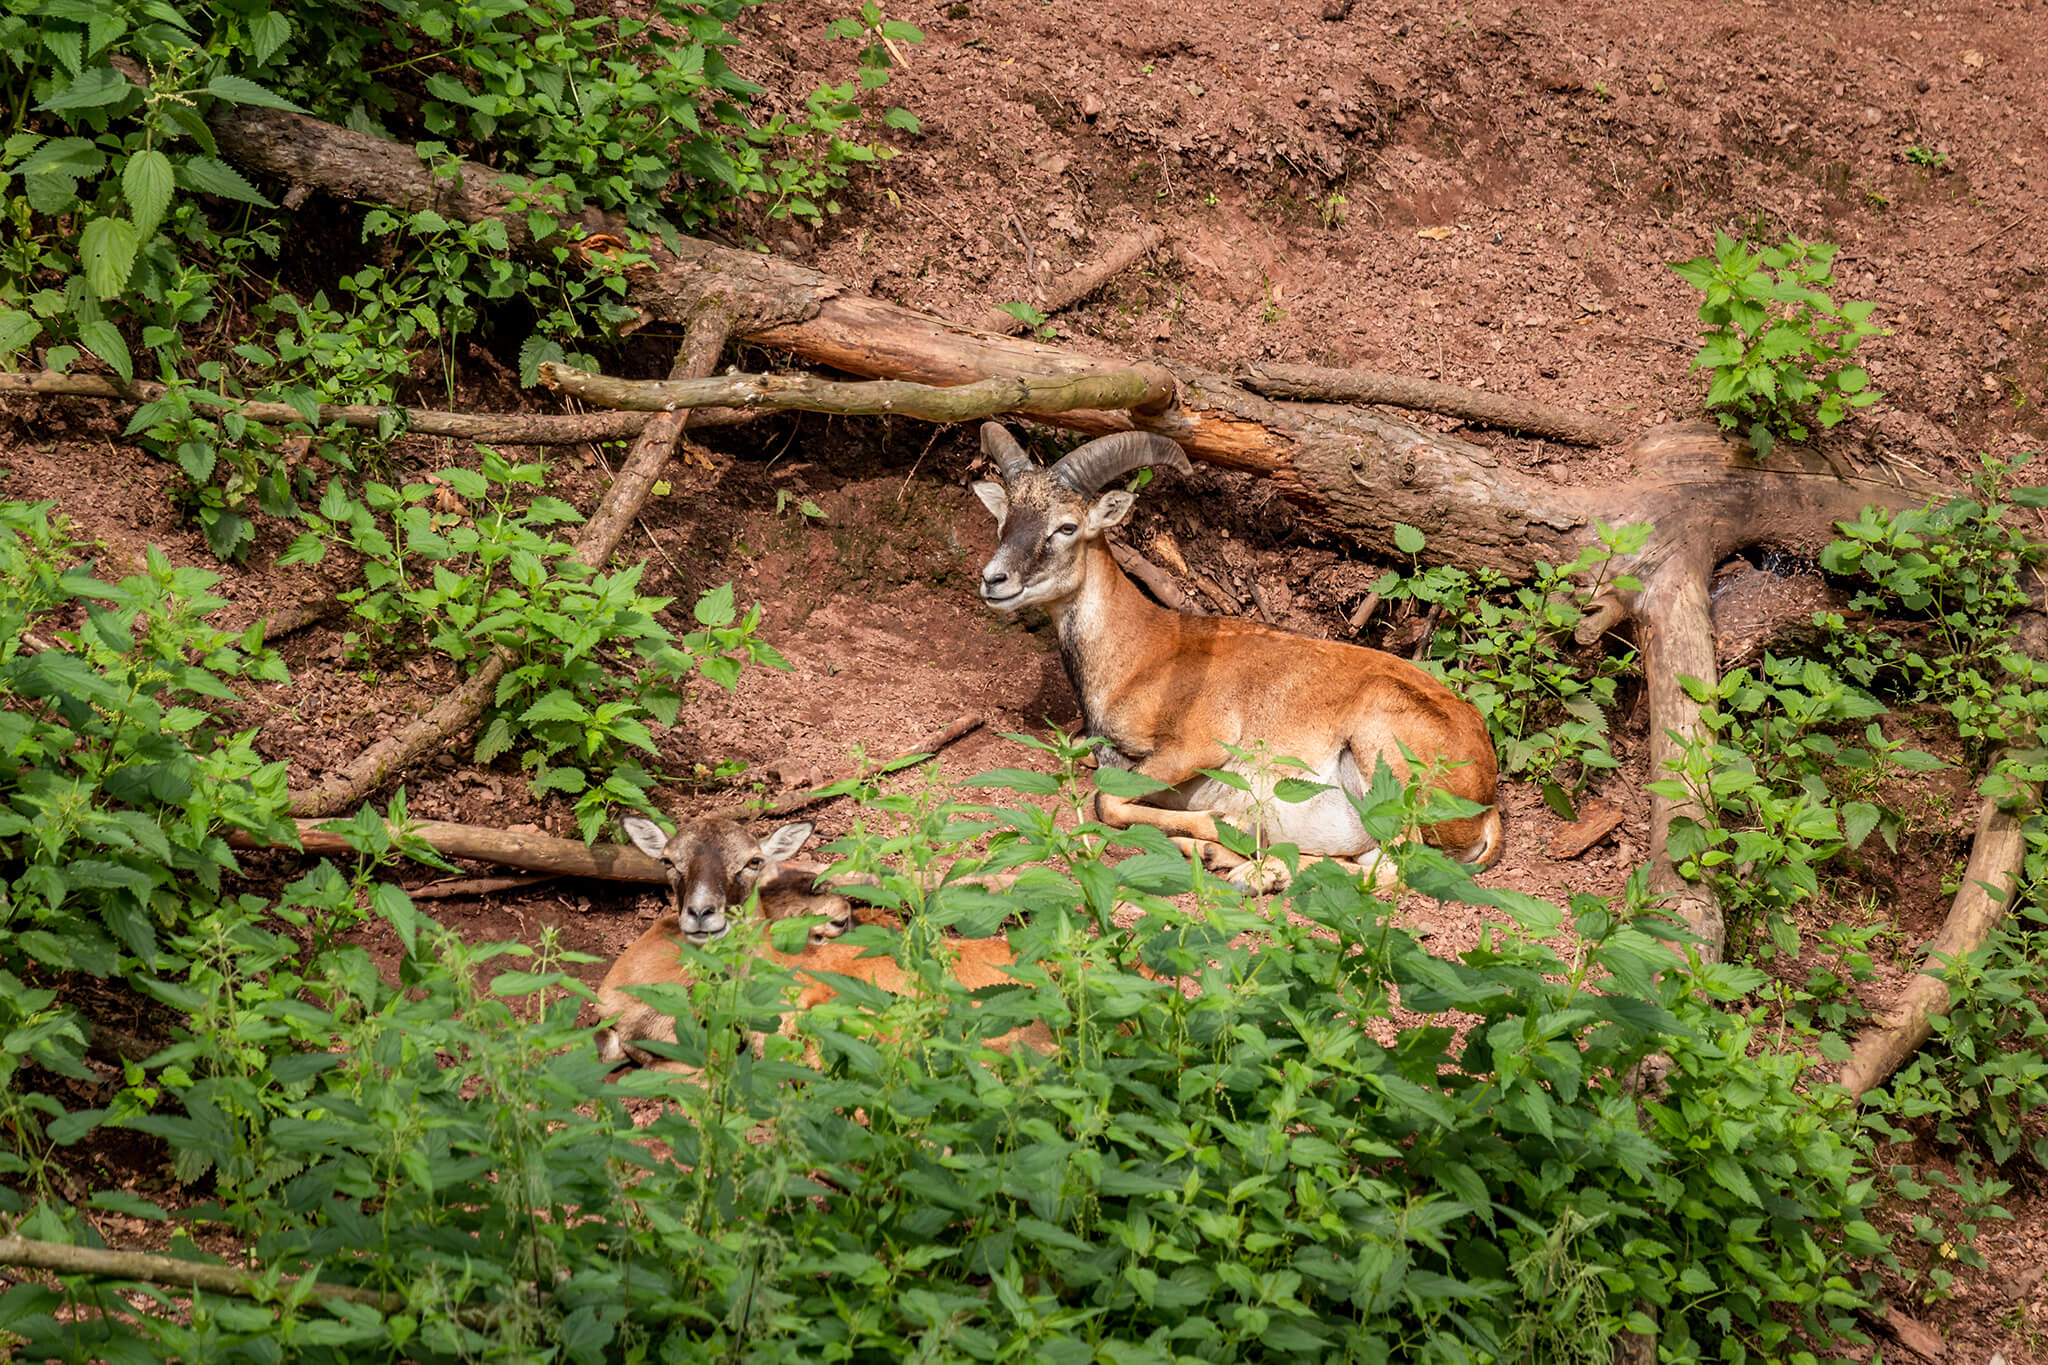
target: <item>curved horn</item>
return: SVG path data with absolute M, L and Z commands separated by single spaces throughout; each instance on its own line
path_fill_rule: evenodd
M 1128 431 L 1101 437 L 1076 448 L 1051 468 L 1054 476 L 1075 492 L 1087 495 L 1096 493 L 1112 480 L 1137 468 L 1158 465 L 1167 466 L 1184 475 L 1193 473 L 1192 466 L 1179 446 L 1169 438 L 1150 432 Z
M 1032 459 L 1011 434 L 1001 424 L 991 421 L 983 424 L 980 429 L 981 443 L 983 454 L 995 462 L 1003 479 L 1007 482 L 1035 467 Z

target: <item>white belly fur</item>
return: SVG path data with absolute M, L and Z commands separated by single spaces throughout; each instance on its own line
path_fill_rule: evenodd
M 1355 858 L 1373 847 L 1345 793 L 1363 796 L 1368 786 L 1347 747 L 1312 773 L 1287 767 L 1262 776 L 1245 775 L 1254 790 L 1247 792 L 1199 775 L 1170 792 L 1159 792 L 1146 802 L 1168 809 L 1213 811 L 1247 833 L 1261 833 L 1266 845 L 1293 843 L 1304 853 Z M 1299 803 L 1280 800 L 1271 794 L 1275 782 L 1289 778 L 1312 780 L 1331 788 Z M 1263 829 L 1254 831 L 1253 807 L 1263 805 Z M 1229 770 L 1243 771 L 1234 763 Z

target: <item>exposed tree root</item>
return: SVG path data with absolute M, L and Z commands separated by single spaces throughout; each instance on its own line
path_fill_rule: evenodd
M 1560 406 L 1402 375 L 1301 365 L 1264 364 L 1251 367 L 1239 377 L 1246 388 L 1268 397 L 1329 402 L 1379 404 L 1436 412 L 1485 426 L 1548 437 L 1582 445 L 1601 446 L 1621 443 L 1627 433 L 1617 424 Z
M 1705 708 L 1689 696 L 1679 681 L 1688 676 L 1712 688 L 1717 681 L 1706 581 L 1711 562 L 1701 555 L 1681 553 L 1667 560 L 1659 570 L 1645 580 L 1634 609 L 1641 637 L 1641 658 L 1649 694 L 1649 765 L 1652 781 L 1671 777 L 1670 766 L 1682 760 L 1688 746 L 1709 736 L 1703 718 Z M 1701 941 L 1697 949 L 1703 962 L 1720 962 L 1725 950 L 1725 919 L 1717 897 L 1707 885 L 1685 879 L 1667 849 L 1673 819 L 1683 815 L 1704 824 L 1709 816 L 1693 801 L 1652 794 L 1650 824 L 1650 887 Z
M 1110 548 L 1117 563 L 1124 571 L 1143 586 L 1160 604 L 1172 610 L 1185 611 L 1201 614 L 1200 609 L 1194 606 L 1170 575 L 1134 549 L 1120 542 L 1112 541 Z
M 1858 1099 L 1890 1077 L 1933 1033 L 1933 1020 L 1950 1010 L 1952 1002 L 1944 959 L 1960 958 L 1980 947 L 2008 913 L 2026 850 L 2025 818 L 2039 803 L 2040 787 L 2030 784 L 2024 795 L 2025 810 L 2017 813 L 1986 797 L 1964 877 L 1940 932 L 1925 946 L 1923 966 L 1885 1017 L 1860 1035 L 1840 1073 L 1839 1083 Z M 2003 750 L 1990 763 L 1995 771 Z

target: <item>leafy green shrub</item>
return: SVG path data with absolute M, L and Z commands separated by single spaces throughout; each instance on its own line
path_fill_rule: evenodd
M 267 1273 L 307 1271 L 404 1295 L 395 1313 L 284 1294 L 262 1304 L 193 1296 L 189 1310 L 102 1308 L 88 1287 L 23 1284 L 0 1296 L 0 1327 L 57 1359 L 167 1355 L 227 1361 L 556 1355 L 560 1359 L 1273 1360 L 1316 1355 L 1449 1361 L 1518 1358 L 1651 1325 L 1674 1358 L 1803 1359 L 1848 1336 L 1868 1303 L 1848 1264 L 1882 1246 L 1863 1218 L 1861 1171 L 1830 1104 L 1803 1095 L 1801 1057 L 1756 1055 L 1753 1026 L 1718 1009 L 1756 975 L 1730 966 L 1680 973 L 1658 919 L 1582 896 L 1569 909 L 1473 883 L 1464 868 L 1417 844 L 1396 853 L 1418 893 L 1495 910 L 1507 919 L 1459 961 L 1437 959 L 1331 863 L 1305 866 L 1287 903 L 1246 904 L 1150 830 L 1058 829 L 1040 805 L 971 807 L 935 789 L 905 796 L 839 849 L 926 926 L 1020 915 L 1018 984 L 968 994 L 948 982 L 932 935 L 856 930 L 928 983 L 922 998 L 848 984 L 791 1039 L 772 1031 L 788 980 L 748 958 L 747 929 L 692 957 L 699 980 L 661 993 L 698 1080 L 639 1072 L 608 1088 L 550 949 L 483 982 L 482 967 L 507 945 L 463 948 L 397 896 L 377 904 L 407 947 L 396 986 L 350 946 L 307 960 L 281 941 L 226 937 L 214 995 L 275 1029 L 262 1062 L 194 1035 L 151 1063 L 163 1108 L 111 1117 L 167 1137 L 211 1198 L 175 1221 L 226 1220 Z M 1382 772 L 1361 808 L 1371 832 L 1392 841 L 1430 810 Z M 1054 1025 L 1057 1053 L 999 1056 L 984 1040 L 1030 1018 Z M 52 1200 L 22 1221 L 30 1236 L 89 1238 L 91 1226 Z M 999 899 L 960 882 L 969 873 L 1045 860 Z M 1662 1092 L 1635 1085 L 1635 1068 L 1659 1052 L 1676 1063 Z M 1119 899 L 1141 909 L 1129 931 L 1095 932 Z M 623 1101 L 634 1094 L 670 1101 L 637 1129 Z M 1040 793 L 1045 774 L 975 778 Z M 985 856 L 960 852 L 978 830 L 994 830 Z M 1571 927 L 1568 957 L 1544 942 Z M 1192 913 L 1161 899 L 1194 890 Z
M 419 356 L 489 324 L 486 307 L 529 329 L 519 350 L 523 373 L 635 315 L 621 301 L 633 249 L 606 264 L 574 249 L 585 204 L 616 213 L 641 232 L 672 237 L 754 202 L 766 216 L 824 216 L 851 166 L 894 154 L 862 137 L 872 124 L 914 131 L 916 119 L 863 97 L 888 79 L 889 44 L 922 40 L 915 27 L 863 10 L 859 86 L 821 86 L 795 115 L 756 116 L 757 87 L 734 74 L 722 55 L 745 0 L 656 0 L 651 15 L 579 17 L 571 0 L 515 4 L 421 0 L 381 7 L 259 0 L 219 7 L 19 0 L 0 16 L 0 98 L 17 116 L 0 149 L 0 362 L 43 345 L 45 366 L 65 371 L 86 351 L 123 379 L 160 378 L 175 390 L 128 429 L 186 472 L 216 553 L 239 554 L 251 535 L 244 504 L 253 494 L 272 515 L 291 511 L 291 476 L 274 434 L 221 409 L 246 396 L 293 402 L 316 428 L 313 404 L 329 397 L 388 402 Z M 420 136 L 420 154 L 451 175 L 455 159 L 475 155 L 524 185 L 514 204 L 538 248 L 513 259 L 502 223 L 452 225 L 433 212 L 371 212 L 363 227 L 372 262 L 345 266 L 329 297 L 290 301 L 271 278 L 296 222 L 222 157 L 207 117 L 231 106 L 307 110 L 359 130 Z M 206 360 L 225 308 L 252 294 L 272 301 L 258 316 L 278 331 Z M 350 441 L 317 431 L 321 453 L 347 466 Z M 416 125 L 390 128 L 403 109 Z
M 225 733 L 207 708 L 231 701 L 230 678 L 284 679 L 282 664 L 261 645 L 260 627 L 232 635 L 208 626 L 205 617 L 224 603 L 208 594 L 218 575 L 171 565 L 152 547 L 145 571 L 110 584 L 71 564 L 75 548 L 45 503 L 0 502 L 0 868 L 0 1093 L 0 1113 L 14 1143 L 0 1154 L 0 1176 L 30 1172 L 40 1148 L 39 1121 L 62 1113 L 48 1097 L 22 1089 L 24 1065 L 84 1080 L 85 1024 L 43 984 L 70 972 L 96 978 L 121 976 L 162 999 L 179 963 L 163 937 L 189 923 L 237 867 L 220 831 L 240 829 L 267 841 L 297 842 L 284 813 L 285 766 L 257 754 L 254 730 Z
M 2048 507 L 2048 487 L 2020 486 L 2000 495 L 2000 483 L 2030 460 L 2030 452 L 2009 463 L 1990 461 L 1973 478 L 1975 495 L 1896 514 L 1872 506 L 1856 521 L 1838 525 L 1843 536 L 1822 552 L 1821 567 L 1856 582 L 1851 608 L 1906 617 L 1910 625 L 1843 631 L 1839 617 L 1827 622 L 1827 645 L 1840 670 L 1865 685 L 1900 691 L 1909 699 L 1939 701 L 1973 750 L 1996 744 L 2032 749 L 2048 743 L 2048 668 L 2013 649 L 2011 617 L 2032 604 L 2020 576 L 2043 559 L 2041 546 L 2010 523 L 2010 509 Z
M 450 466 L 427 481 L 395 487 L 371 480 L 360 503 L 332 480 L 306 532 L 279 559 L 279 565 L 317 562 L 334 546 L 363 556 L 365 586 L 342 593 L 356 619 L 370 625 L 380 645 L 426 644 L 469 674 L 498 649 L 511 651 L 514 662 L 499 684 L 475 752 L 481 763 L 517 749 L 535 791 L 570 793 L 585 839 L 593 838 L 614 802 L 651 812 L 648 791 L 660 780 L 628 755 L 657 753 L 646 721 L 673 726 L 688 681 L 696 674 L 730 689 L 746 662 L 786 668 L 777 650 L 754 635 L 762 617 L 758 605 L 736 618 L 731 584 L 704 593 L 693 609 L 700 628 L 678 639 L 654 617 L 671 601 L 639 593 L 643 564 L 612 572 L 592 572 L 549 528 L 582 518 L 566 501 L 542 494 L 515 505 L 513 490 L 543 485 L 546 466 L 538 463 L 513 465 L 486 448 L 477 471 Z
M 1836 304 L 1830 294 L 1835 245 L 1791 239 L 1781 246 L 1754 249 L 1747 243 L 1717 232 L 1714 252 L 1670 267 L 1705 296 L 1698 315 L 1709 327 L 1691 369 L 1711 371 L 1712 381 L 1704 404 L 1726 428 L 1746 425 L 1745 435 L 1760 456 L 1768 454 L 1777 436 L 1807 439 L 1806 415 L 1811 407 L 1823 427 L 1837 425 L 1853 409 L 1869 406 L 1882 397 L 1863 368 L 1846 362 L 1864 338 L 1889 332 L 1867 321 L 1877 305 L 1866 301 Z
M 1707 708 L 1701 717 L 1709 737 L 1688 746 L 1672 775 L 1647 784 L 1652 793 L 1696 802 L 1707 815 L 1705 823 L 1682 815 L 1672 821 L 1668 848 L 1684 876 L 1710 881 L 1729 913 L 1732 933 L 1767 922 L 1818 890 L 1817 868 L 1839 853 L 1858 848 L 1875 831 L 1896 848 L 1901 815 L 1874 799 L 1878 781 L 1892 771 L 1933 771 L 1947 766 L 1938 757 L 1887 738 L 1874 718 L 1887 712 L 1882 704 L 1817 660 L 1764 658 L 1756 667 L 1734 669 L 1710 688 L 1692 678 L 1680 680 L 1689 696 Z
M 1424 664 L 1478 708 L 1489 724 L 1503 771 L 1541 782 L 1551 803 L 1570 811 L 1567 788 L 1581 788 L 1592 772 L 1619 767 L 1609 745 L 1607 712 L 1615 700 L 1616 679 L 1626 673 L 1635 656 L 1600 654 L 1584 665 L 1571 661 L 1566 646 L 1594 598 L 1608 590 L 1629 591 L 1641 586 L 1631 575 L 1611 573 L 1613 559 L 1640 551 L 1651 532 L 1646 524 L 1616 528 L 1599 525 L 1599 540 L 1563 566 L 1538 565 L 1535 580 L 1511 587 L 1495 572 L 1412 562 L 1408 572 L 1390 571 L 1372 589 L 1388 601 L 1413 600 L 1443 612 Z M 1397 524 L 1397 548 L 1417 557 L 1427 544 L 1420 530 Z M 1593 581 L 1583 586 L 1574 579 L 1591 572 Z

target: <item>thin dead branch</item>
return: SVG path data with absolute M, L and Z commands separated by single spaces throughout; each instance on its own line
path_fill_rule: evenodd
M 1583 445 L 1602 446 L 1621 443 L 1626 434 L 1619 425 L 1587 414 L 1549 404 L 1401 375 L 1300 365 L 1256 365 L 1239 377 L 1246 388 L 1269 397 L 1344 403 L 1374 403 L 1436 412 L 1480 425 L 1543 436 Z
M 283 1276 L 275 1287 L 265 1287 L 258 1277 L 230 1266 L 187 1261 L 160 1254 L 73 1246 L 9 1234 L 0 1237 L 0 1265 L 72 1275 L 149 1283 L 185 1290 L 264 1300 L 287 1298 L 299 1283 L 298 1277 Z M 313 1297 L 365 1305 L 387 1314 L 403 1311 L 408 1305 L 401 1295 L 358 1286 L 315 1282 L 310 1291 Z M 483 1316 L 477 1309 L 465 1310 Z
M 637 436 L 647 424 L 648 413 L 613 411 L 568 414 L 460 413 L 418 408 L 331 404 L 319 406 L 313 426 L 320 429 L 337 423 L 354 429 L 375 429 L 389 422 L 406 434 L 452 437 L 494 444 L 558 445 L 623 440 Z M 0 395 L 79 396 L 137 406 L 158 400 L 170 392 L 164 384 L 140 380 L 129 383 L 103 376 L 46 372 L 0 373 Z M 283 403 L 227 400 L 225 407 L 251 420 L 271 424 L 307 424 L 299 408 Z M 734 411 L 723 415 L 725 422 L 748 420 L 748 415 Z M 719 424 L 715 419 L 693 421 L 693 427 Z
M 1925 947 L 1923 965 L 1882 1020 L 1865 1030 L 1856 1041 L 1839 1081 L 1857 1099 L 1889 1078 L 1932 1035 L 1934 1019 L 1948 1012 L 1952 1003 L 1945 959 L 1958 959 L 1980 947 L 2008 913 L 2026 850 L 2025 815 L 2039 804 L 2040 786 L 2030 783 L 2024 794 L 2024 809 L 2017 812 L 1987 797 L 1963 878 L 1940 932 Z M 2005 754 L 2000 750 L 1989 765 L 1994 771 Z
M 524 876 L 483 877 L 446 880 L 408 889 L 408 895 L 415 900 L 473 898 L 525 890 L 557 880 L 562 874 L 550 872 Z
M 638 381 L 593 374 L 555 363 L 544 363 L 539 370 L 542 384 L 600 406 L 651 411 L 673 411 L 712 406 L 768 411 L 796 410 L 847 415 L 896 415 L 936 422 L 964 422 L 1013 413 L 1045 416 L 1081 409 L 1161 410 L 1175 395 L 1173 376 L 1156 366 L 1142 366 L 1112 373 L 1048 377 L 993 378 L 956 386 L 937 386 L 890 380 L 855 382 L 831 381 L 800 373 L 733 374 L 704 378 Z
M 709 817 L 741 820 L 784 816 L 833 798 L 821 794 L 824 789 L 861 775 L 861 769 L 849 769 L 815 788 L 783 797 L 768 803 L 748 802 L 722 808 L 709 812 Z M 941 729 L 926 736 L 910 749 L 886 762 L 896 762 L 918 755 L 934 755 L 953 743 L 983 726 L 986 719 L 980 715 L 963 714 Z
M 590 843 L 538 833 L 443 821 L 420 821 L 408 826 L 407 833 L 447 857 L 465 859 L 553 875 L 639 883 L 665 883 L 664 865 L 629 844 Z M 301 818 L 295 821 L 302 852 L 319 855 L 347 855 L 354 850 L 344 835 L 319 828 L 326 820 Z M 229 846 L 238 849 L 268 848 L 240 831 L 226 835 Z
M 1117 240 L 1096 262 L 1074 269 L 1046 291 L 1041 313 L 1050 317 L 1076 305 L 1097 291 L 1112 278 L 1158 247 L 1166 237 L 1163 228 L 1152 225 Z M 984 330 L 1010 335 L 1020 334 L 1031 326 L 1026 321 L 999 309 L 991 309 L 982 325 Z
M 1200 613 L 1168 573 L 1134 549 L 1119 542 L 1112 541 L 1110 547 L 1117 564 L 1128 574 L 1142 584 L 1160 604 L 1173 610 Z

